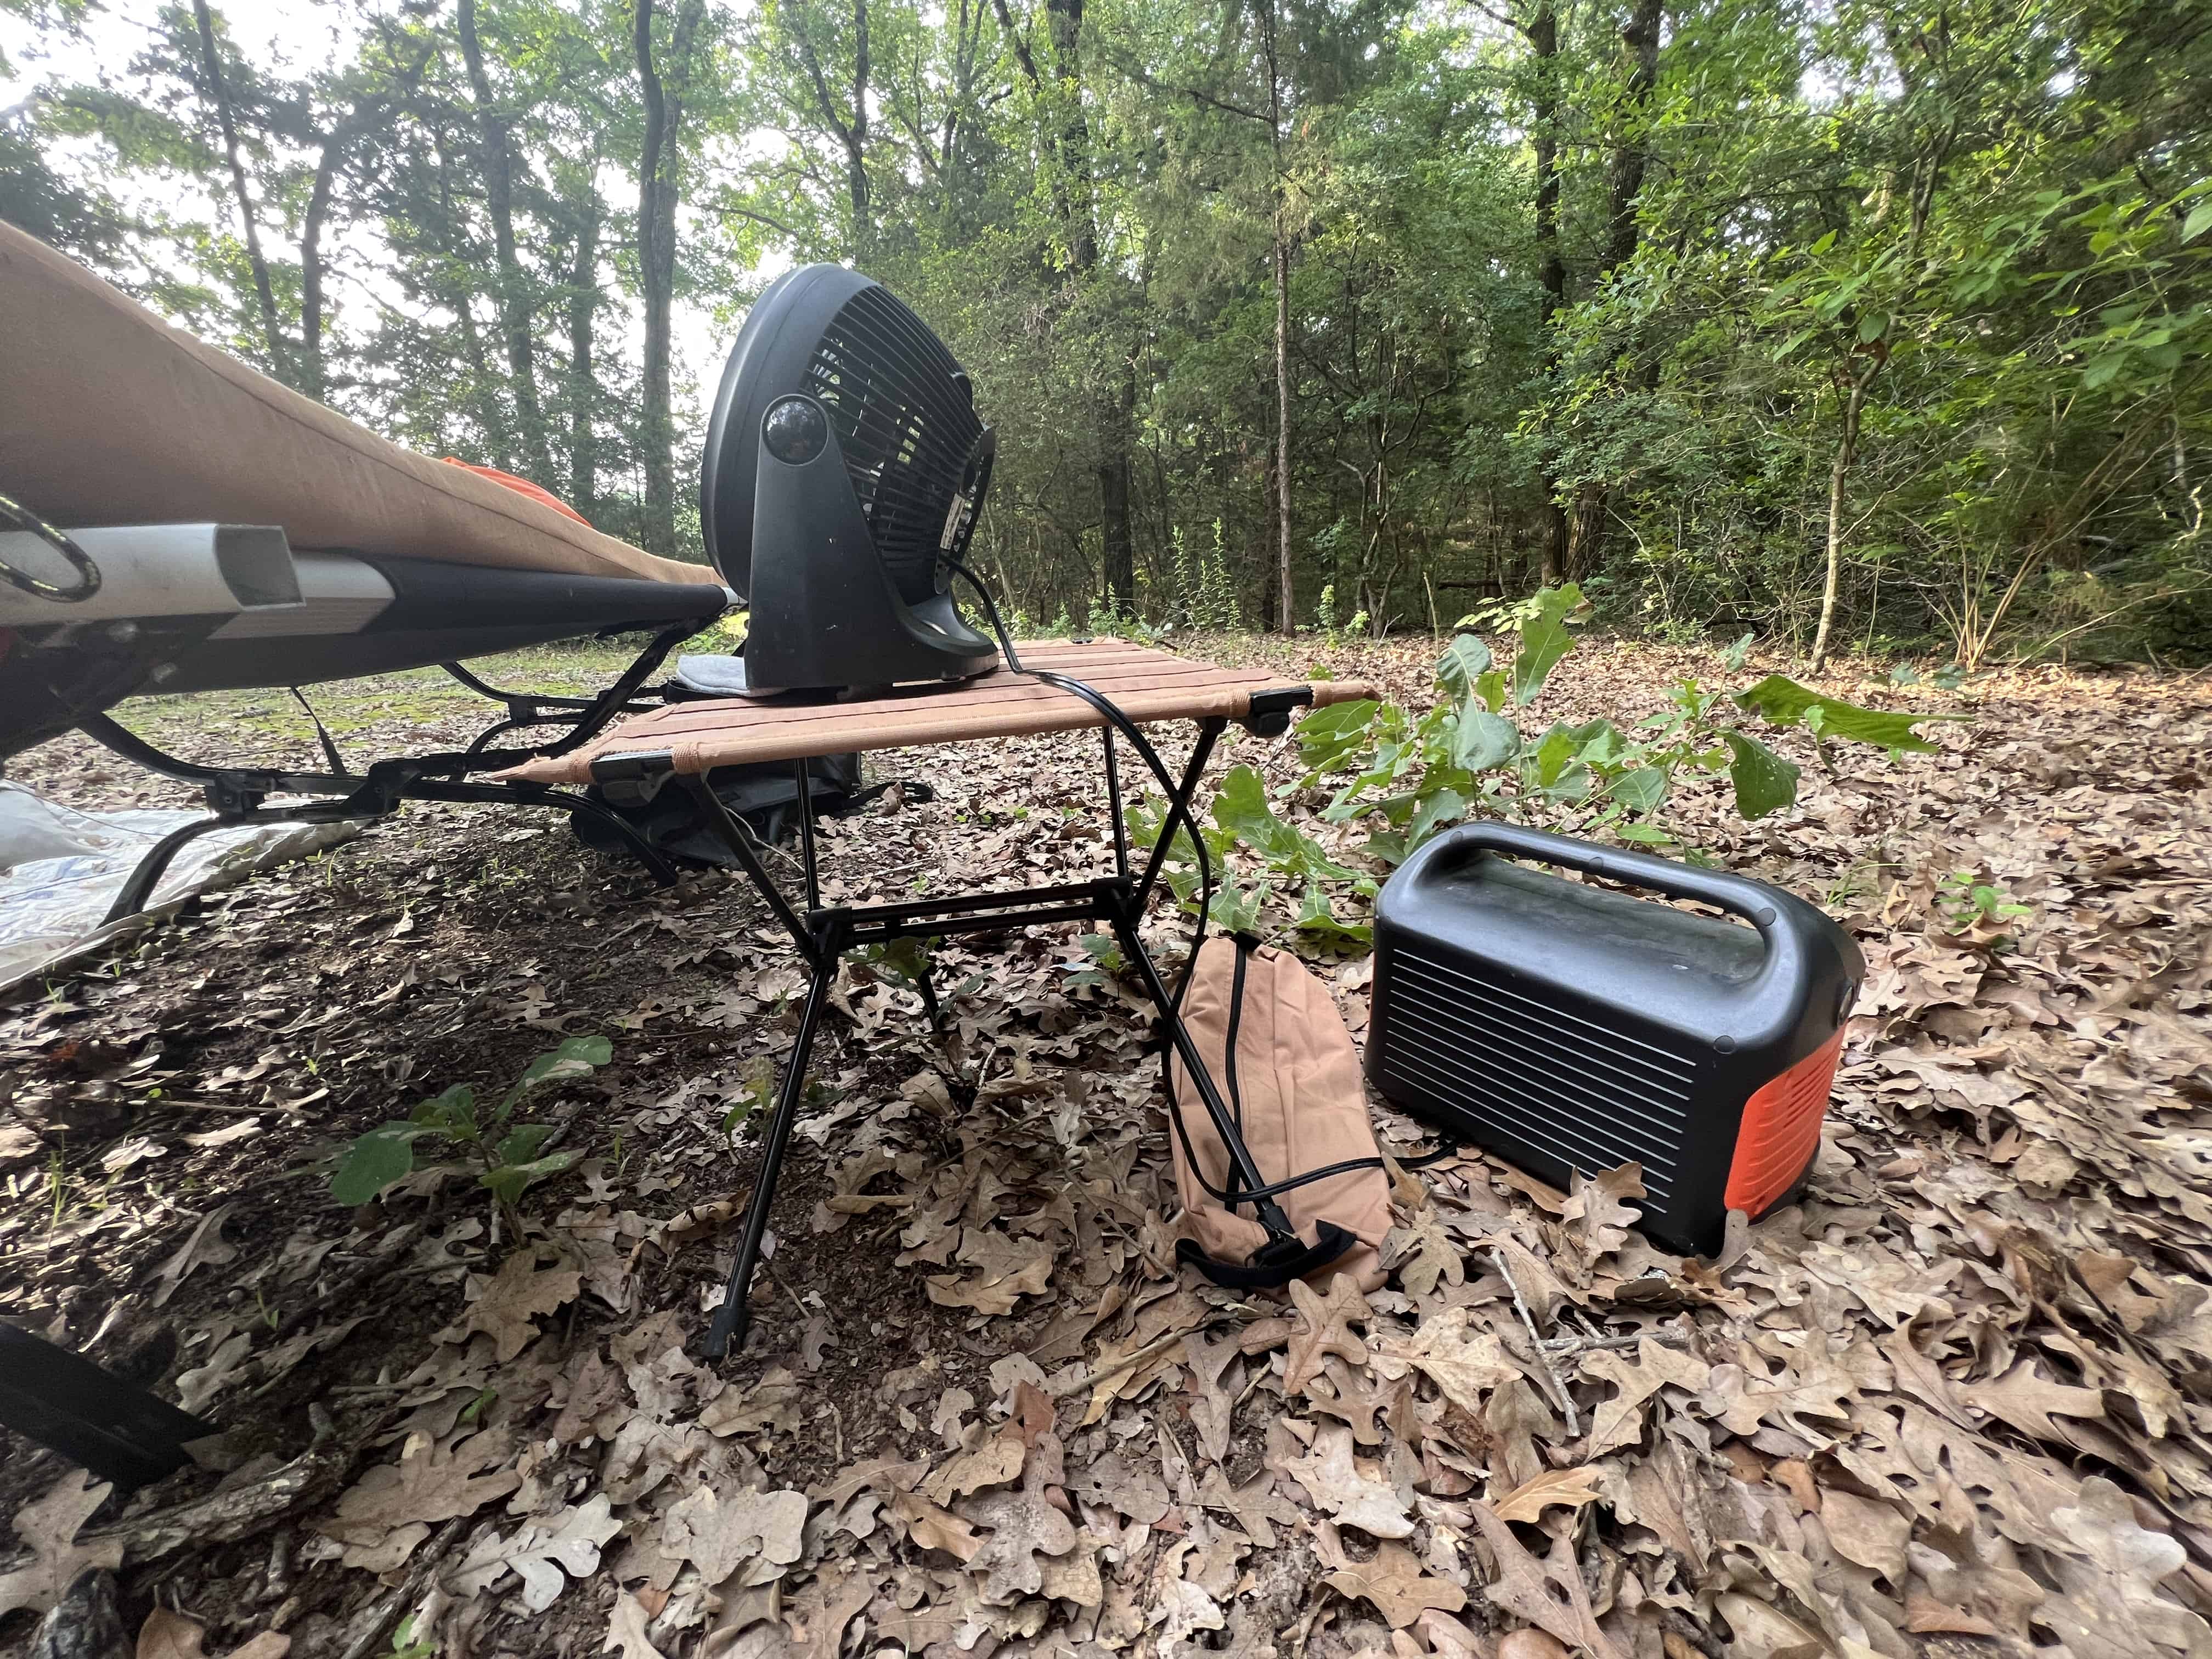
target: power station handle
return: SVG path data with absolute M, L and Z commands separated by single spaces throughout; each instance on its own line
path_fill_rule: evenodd
M 1801 954 L 1794 931 L 1780 926 L 1781 908 L 1774 890 L 1753 878 L 1698 867 L 1642 853 L 1599 846 L 1567 836 L 1503 823 L 1477 823 L 1448 832 L 1451 852 L 1492 851 L 1602 877 L 1680 898 L 1707 902 L 1750 921 L 1759 931 L 1766 947 L 1768 972 L 1795 973 Z

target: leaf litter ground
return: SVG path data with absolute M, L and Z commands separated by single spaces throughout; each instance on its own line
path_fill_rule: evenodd
M 522 813 L 420 807 L 311 864 L 260 877 L 19 1004 L 3 1026 L 0 1316 L 87 1350 L 222 1425 L 204 1463 L 126 1500 L 18 1441 L 0 1481 L 20 1547 L 0 1568 L 0 1644 L 27 1651 L 37 1616 L 89 1566 L 119 1566 L 119 1608 L 72 1611 L 138 1655 L 837 1654 L 1433 1656 L 2069 1653 L 2090 1659 L 2212 1654 L 2212 702 L 2202 682 L 2057 673 L 1999 677 L 1958 696 L 1836 683 L 1844 696 L 1974 714 L 1919 762 L 1854 758 L 1834 777 L 1789 732 L 1808 784 L 1798 811 L 1747 827 L 1703 792 L 1671 807 L 1686 842 L 1824 902 L 1860 939 L 1870 966 L 1810 1192 L 1710 1263 L 1661 1255 L 1624 1225 L 1636 1171 L 1595 1171 L 1561 1194 L 1476 1158 L 1398 1178 L 1389 1283 L 1365 1297 L 1346 1280 L 1249 1301 L 1173 1273 L 1158 1067 L 1134 999 L 1061 931 L 942 951 L 943 1037 L 894 974 L 847 973 L 783 1185 L 748 1352 L 716 1369 L 686 1356 L 716 1298 L 756 1161 L 748 1114 L 792 1038 L 802 980 L 756 900 L 719 875 L 665 895 Z M 1068 738 L 878 757 L 936 790 L 827 832 L 831 887 L 854 898 L 1054 879 L 1104 864 L 1089 757 Z M 614 1063 L 537 1103 L 583 1163 L 527 1197 L 522 1239 L 467 1179 L 434 1166 L 357 1212 L 328 1201 L 327 1159 L 343 1141 L 456 1081 L 495 1091 L 564 1036 L 609 1035 Z M 483 708 L 406 678 L 318 694 L 344 742 L 398 750 L 465 736 Z M 176 746 L 313 760 L 312 738 L 271 696 L 137 705 L 131 717 Z M 1570 720 L 1644 714 L 1703 653 L 1588 647 L 1536 712 Z M 179 804 L 181 793 L 70 738 L 18 762 L 17 777 L 77 805 Z M 1212 653 L 1365 674 L 1417 703 L 1430 650 L 1217 641 Z M 1293 782 L 1290 747 L 1237 737 L 1225 759 Z M 1365 960 L 1316 957 L 1361 1030 Z M 2027 915 L 1962 911 L 1953 875 L 2001 889 Z M 1278 805 L 1358 866 L 1315 796 Z M 1419 1126 L 1381 1111 L 1386 1144 L 1413 1146 Z

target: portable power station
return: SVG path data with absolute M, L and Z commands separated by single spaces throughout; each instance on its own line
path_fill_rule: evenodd
M 1377 896 L 1367 1073 L 1379 1091 L 1401 1110 L 1559 1187 L 1634 1160 L 1643 1167 L 1642 1229 L 1660 1245 L 1683 1254 L 1717 1252 L 1730 1209 L 1756 1218 L 1795 1195 L 1814 1163 L 1848 1012 L 1865 971 L 1862 952 L 1839 927 L 1812 904 L 1758 880 L 1519 827 L 1484 823 L 1442 834 L 1413 853 Z M 1752 927 L 1532 869 L 1513 860 L 1534 860 L 1722 909 Z

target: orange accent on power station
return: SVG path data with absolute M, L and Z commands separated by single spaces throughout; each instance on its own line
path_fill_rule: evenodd
M 1756 1218 L 1793 1186 L 1809 1165 L 1818 1148 L 1821 1127 L 1839 1058 L 1844 1033 L 1840 1028 L 1827 1042 L 1759 1089 L 1746 1104 L 1725 1191 L 1726 1206 Z

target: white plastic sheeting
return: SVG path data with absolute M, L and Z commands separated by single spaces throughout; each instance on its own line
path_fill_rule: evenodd
M 187 844 L 171 864 L 142 915 L 105 927 L 103 917 L 143 854 L 167 834 L 204 815 L 185 811 L 128 810 L 89 813 L 49 801 L 20 785 L 0 781 L 0 992 L 173 913 L 177 905 L 194 894 L 228 886 L 258 871 L 314 853 L 360 833 L 358 823 L 244 825 L 210 833 Z

